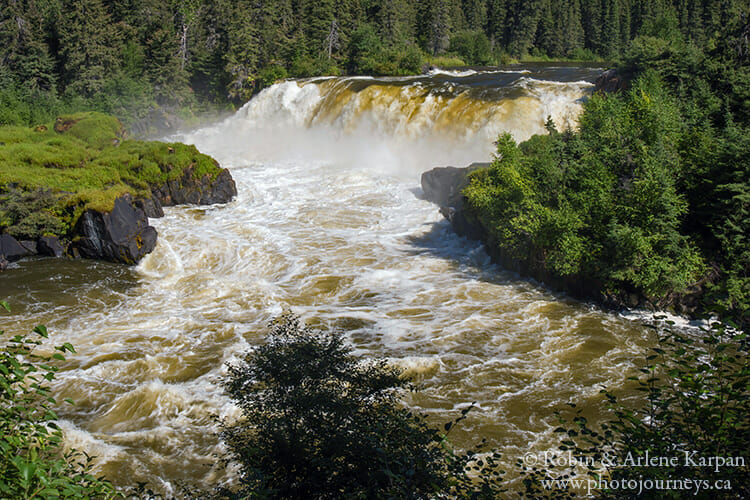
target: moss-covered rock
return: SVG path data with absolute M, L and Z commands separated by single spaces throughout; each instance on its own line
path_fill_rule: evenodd
M 58 117 L 55 122 L 30 128 L 0 126 L 0 233 L 8 233 L 17 240 L 36 241 L 45 236 L 57 236 L 64 245 L 81 235 L 79 220 L 86 213 L 112 213 L 118 200 L 124 200 L 150 217 L 162 216 L 161 206 L 187 203 L 204 204 L 229 202 L 237 191 L 230 174 L 212 158 L 199 152 L 194 146 L 177 143 L 127 140 L 127 133 L 117 118 L 96 112 L 86 112 Z M 122 259 L 106 256 L 110 260 L 133 261 L 132 255 Z M 82 255 L 93 256 L 91 252 L 78 252 Z

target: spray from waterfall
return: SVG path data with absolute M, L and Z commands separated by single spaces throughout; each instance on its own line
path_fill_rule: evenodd
M 416 173 L 436 165 L 461 165 L 490 159 L 494 141 L 501 132 L 510 132 L 518 142 L 545 132 L 544 122 L 551 117 L 560 130 L 575 127 L 583 102 L 593 85 L 583 80 L 560 82 L 534 78 L 525 71 L 500 71 L 480 73 L 474 71 L 456 74 L 444 73 L 432 76 L 380 79 L 365 77 L 329 78 L 282 82 L 267 88 L 221 125 L 179 138 L 217 152 L 221 160 L 260 161 L 298 159 L 317 160 L 363 170 Z

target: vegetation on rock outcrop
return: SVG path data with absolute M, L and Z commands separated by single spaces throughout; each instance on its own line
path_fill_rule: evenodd
M 113 210 L 116 200 L 125 197 L 137 206 L 150 207 L 145 215 L 158 216 L 161 206 L 187 202 L 200 203 L 227 202 L 236 192 L 231 177 L 210 157 L 201 153 L 193 146 L 182 144 L 130 140 L 120 121 L 114 117 L 95 112 L 84 112 L 60 117 L 54 122 L 32 128 L 0 126 L 0 232 L 9 234 L 19 241 L 37 241 L 40 237 L 53 236 L 68 240 L 75 239 L 78 220 L 87 212 L 107 213 Z
M 621 71 L 633 75 L 630 89 L 612 94 L 595 94 L 585 105 L 578 131 L 558 133 L 550 122 L 548 135 L 534 137 L 518 146 L 508 134 L 499 137 L 495 159 L 490 168 L 473 172 L 466 193 L 466 216 L 481 225 L 493 251 L 521 263 L 527 272 L 565 281 L 568 288 L 584 289 L 579 295 L 620 295 L 629 293 L 646 297 L 654 306 L 664 306 L 689 293 L 702 295 L 704 309 L 710 307 L 744 325 L 748 321 L 746 306 L 750 297 L 749 211 L 750 175 L 747 153 L 750 148 L 750 53 L 747 46 L 748 18 L 736 16 L 704 51 L 684 42 L 677 29 L 677 20 L 668 16 L 658 21 L 659 30 L 634 40 Z

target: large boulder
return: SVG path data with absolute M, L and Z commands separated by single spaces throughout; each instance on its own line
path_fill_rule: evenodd
M 7 262 L 13 262 L 31 254 L 29 250 L 20 244 L 14 237 L 7 233 L 0 234 L 0 257 L 4 258 Z
M 39 255 L 55 257 L 62 257 L 65 253 L 65 249 L 58 237 L 54 236 L 42 236 L 37 241 L 37 251 Z
M 106 260 L 129 264 L 135 264 L 155 248 L 157 237 L 156 229 L 149 225 L 147 216 L 143 211 L 135 206 L 129 195 L 123 195 L 115 200 L 112 212 L 101 212 L 89 209 L 84 212 L 79 219 L 74 230 L 75 237 L 71 243 L 71 247 L 74 254 L 86 258 Z
M 422 174 L 421 183 L 424 198 L 438 205 L 441 213 L 451 224 L 454 230 L 460 235 L 479 240 L 483 238 L 483 229 L 478 225 L 473 223 L 466 218 L 463 207 L 464 197 L 462 192 L 469 182 L 468 175 L 475 170 L 488 167 L 490 163 L 474 163 L 466 167 L 437 167 Z
M 609 93 L 627 90 L 629 86 L 629 80 L 615 69 L 608 69 L 598 76 L 595 82 L 594 92 L 600 92 Z
M 144 198 L 135 199 L 134 204 L 135 206 L 143 211 L 147 217 L 152 218 L 159 218 L 164 216 L 163 208 L 161 203 L 158 197 L 154 196 L 151 198 L 146 199 Z

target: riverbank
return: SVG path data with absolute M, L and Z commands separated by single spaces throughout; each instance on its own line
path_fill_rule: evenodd
M 654 297 L 632 287 L 615 290 L 606 287 L 604 282 L 583 274 L 564 276 L 556 274 L 541 263 L 530 258 L 525 259 L 502 247 L 497 240 L 492 237 L 492 230 L 484 225 L 479 214 L 465 206 L 466 201 L 464 190 L 470 185 L 472 172 L 490 169 L 491 163 L 475 163 L 466 167 L 437 167 L 421 174 L 421 186 L 425 199 L 438 205 L 441 213 L 450 223 L 453 230 L 460 235 L 483 243 L 492 260 L 504 269 L 535 280 L 556 291 L 561 291 L 576 299 L 594 302 L 610 310 L 619 311 L 627 309 L 642 309 L 654 311 L 664 310 L 691 317 L 703 312 L 702 306 L 705 290 L 702 283 L 696 283 L 680 293 L 674 292 L 661 297 Z

